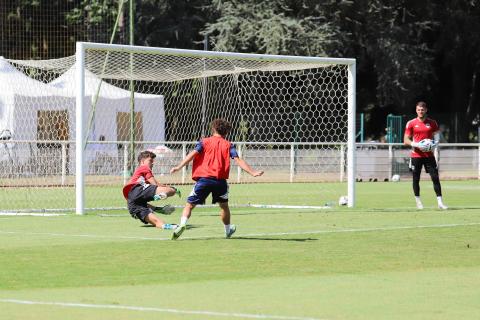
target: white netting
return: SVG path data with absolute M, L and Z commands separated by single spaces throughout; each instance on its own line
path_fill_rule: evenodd
M 267 171 L 263 177 L 253 178 L 232 165 L 230 183 L 257 183 L 231 188 L 231 204 L 254 203 L 321 206 L 346 194 L 346 184 L 338 184 L 345 176 L 345 144 L 347 140 L 348 68 L 346 64 L 328 64 L 312 60 L 307 62 L 261 56 L 232 56 L 187 52 L 140 52 L 132 48 L 124 51 L 87 49 L 85 55 L 85 107 L 84 123 L 87 130 L 86 159 L 86 208 L 125 207 L 120 190 L 128 174 L 135 166 L 133 160 L 138 152 L 145 149 L 152 149 L 158 154 L 154 172 L 163 183 L 191 184 L 189 170 L 170 176 L 168 170 L 193 148 L 195 141 L 208 134 L 210 121 L 219 117 L 229 120 L 234 126 L 229 139 L 235 143 L 242 157 L 252 166 Z M 1 94 L 1 127 L 9 136 L 0 150 L 2 157 L 1 186 L 13 201 L 2 201 L 2 210 L 66 208 L 74 208 L 75 160 L 75 58 L 69 57 L 52 61 L 1 61 L 2 78 L 8 79 L 6 93 Z M 135 120 L 132 125 L 129 88 L 133 83 Z M 271 190 L 272 197 L 256 198 L 256 188 Z M 308 190 L 304 197 L 294 188 Z

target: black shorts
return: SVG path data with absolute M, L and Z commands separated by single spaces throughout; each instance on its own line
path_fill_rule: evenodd
M 420 174 L 422 169 L 422 167 L 424 167 L 426 172 L 429 173 L 433 173 L 437 172 L 438 174 L 438 167 L 436 161 L 434 157 L 429 157 L 425 158 L 411 158 L 410 165 L 410 169 L 411 169 L 413 173 Z
M 155 195 L 157 186 L 155 185 L 145 185 L 145 187 L 139 184 L 133 187 L 128 194 L 128 209 L 130 214 L 133 218 L 141 220 L 144 224 L 148 224 L 145 219 L 152 211 L 147 204 L 148 202 L 153 200 Z

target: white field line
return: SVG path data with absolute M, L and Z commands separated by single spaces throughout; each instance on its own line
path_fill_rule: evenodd
M 259 314 L 233 313 L 209 311 L 201 311 L 183 310 L 167 308 L 149 307 L 145 307 L 122 305 L 98 304 L 75 303 L 63 302 L 51 302 L 35 301 L 11 299 L 0 299 L 0 302 L 4 303 L 8 303 L 30 305 L 46 305 L 64 307 L 98 309 L 116 309 L 133 311 L 154 312 L 164 313 L 183 314 L 194 315 L 213 316 L 231 318 L 233 317 L 238 318 L 261 319 L 295 320 L 319 320 L 321 319 L 306 317 L 286 316 L 282 316 Z
M 267 233 L 258 233 L 237 235 L 243 238 L 252 237 L 278 236 L 293 235 L 323 234 L 340 233 L 374 232 L 416 229 L 447 228 L 470 226 L 475 226 L 480 225 L 480 222 L 471 222 L 473 223 L 453 224 L 421 225 L 411 226 L 398 226 L 390 227 L 368 228 L 354 228 L 348 229 L 326 230 L 302 231 Z M 38 235 L 39 236 L 64 237 L 78 237 L 83 238 L 106 239 L 131 240 L 142 240 L 165 241 L 171 240 L 171 238 L 128 236 L 122 236 L 90 234 L 77 234 L 55 233 L 33 232 L 8 231 L 0 230 L 0 234 Z M 181 239 L 189 240 L 206 239 L 220 239 L 225 237 L 223 236 L 202 236 L 190 237 L 181 237 Z
M 49 213 L 34 213 L 16 212 L 0 212 L 0 216 L 33 216 L 35 217 L 39 216 L 44 217 L 50 217 L 65 216 L 68 214 Z

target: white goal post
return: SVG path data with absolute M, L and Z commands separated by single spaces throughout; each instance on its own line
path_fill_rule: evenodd
M 314 69 L 341 65 L 346 66 L 347 82 L 347 98 L 343 102 L 347 107 L 347 141 L 333 141 L 346 145 L 347 151 L 347 181 L 348 207 L 353 207 L 355 203 L 355 121 L 356 103 L 355 99 L 356 85 L 356 59 L 291 56 L 234 53 L 145 47 L 137 46 L 103 44 L 78 42 L 76 49 L 76 119 L 83 119 L 85 115 L 85 70 L 89 70 L 101 78 L 137 81 L 166 81 L 170 82 L 198 78 L 204 79 L 208 77 L 254 72 L 258 70 L 265 72 L 277 72 Z M 76 214 L 83 214 L 85 210 L 85 156 L 84 149 L 86 136 L 84 125 L 85 121 L 76 121 Z M 150 57 L 165 57 L 164 61 L 170 60 L 171 66 L 161 64 L 162 58 L 152 61 L 142 60 L 143 66 L 135 60 L 135 56 L 143 56 Z M 107 66 L 120 56 L 124 56 L 119 69 L 113 70 Z M 95 61 L 89 58 L 93 51 L 99 53 L 101 58 Z M 179 66 L 175 58 L 189 60 L 186 65 Z M 205 135 L 205 112 L 202 116 L 202 135 Z M 209 69 L 209 61 L 215 61 L 219 63 Z M 199 61 L 199 67 L 195 68 L 191 65 Z M 205 89 L 202 96 L 205 99 Z
M 228 138 L 235 146 L 239 155 L 254 168 L 266 171 L 263 176 L 254 178 L 245 173 L 232 161 L 229 182 L 229 203 L 248 212 L 249 207 L 271 208 L 274 213 L 284 209 L 330 208 L 348 195 L 348 206 L 353 207 L 355 203 L 355 59 L 347 59 L 217 52 L 89 43 L 77 43 L 76 55 L 53 60 L 13 60 L 0 57 L 0 81 L 3 85 L 0 96 L 0 214 L 67 212 L 81 214 L 113 209 L 116 213 L 127 214 L 126 203 L 121 191 L 137 164 L 136 157 L 142 150 L 150 150 L 157 154 L 153 171 L 160 183 L 178 186 L 186 197 L 192 188 L 191 165 L 172 175 L 168 172 L 193 148 L 198 140 L 210 134 L 209 124 L 213 119 L 224 118 L 233 125 Z M 185 198 L 168 198 L 169 205 L 184 206 Z

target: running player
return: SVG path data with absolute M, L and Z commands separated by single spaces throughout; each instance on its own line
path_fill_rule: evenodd
M 204 204 L 208 195 L 212 192 L 212 202 L 219 204 L 221 218 L 225 228 L 225 234 L 226 238 L 230 238 L 236 230 L 236 226 L 230 223 L 230 210 L 228 204 L 228 187 L 227 180 L 229 176 L 230 166 L 230 158 L 234 160 L 238 166 L 254 177 L 260 176 L 265 172 L 261 171 L 253 170 L 244 160 L 239 157 L 233 144 L 225 139 L 231 129 L 231 125 L 228 121 L 221 119 L 214 119 L 211 124 L 212 136 L 205 138 L 198 142 L 193 151 L 191 151 L 179 165 L 171 169 L 170 173 L 176 172 L 193 160 L 192 177 L 196 182 L 184 208 L 179 227 L 176 228 L 171 238 L 175 240 L 185 231 L 187 222 L 191 215 L 193 209 L 199 204 Z

